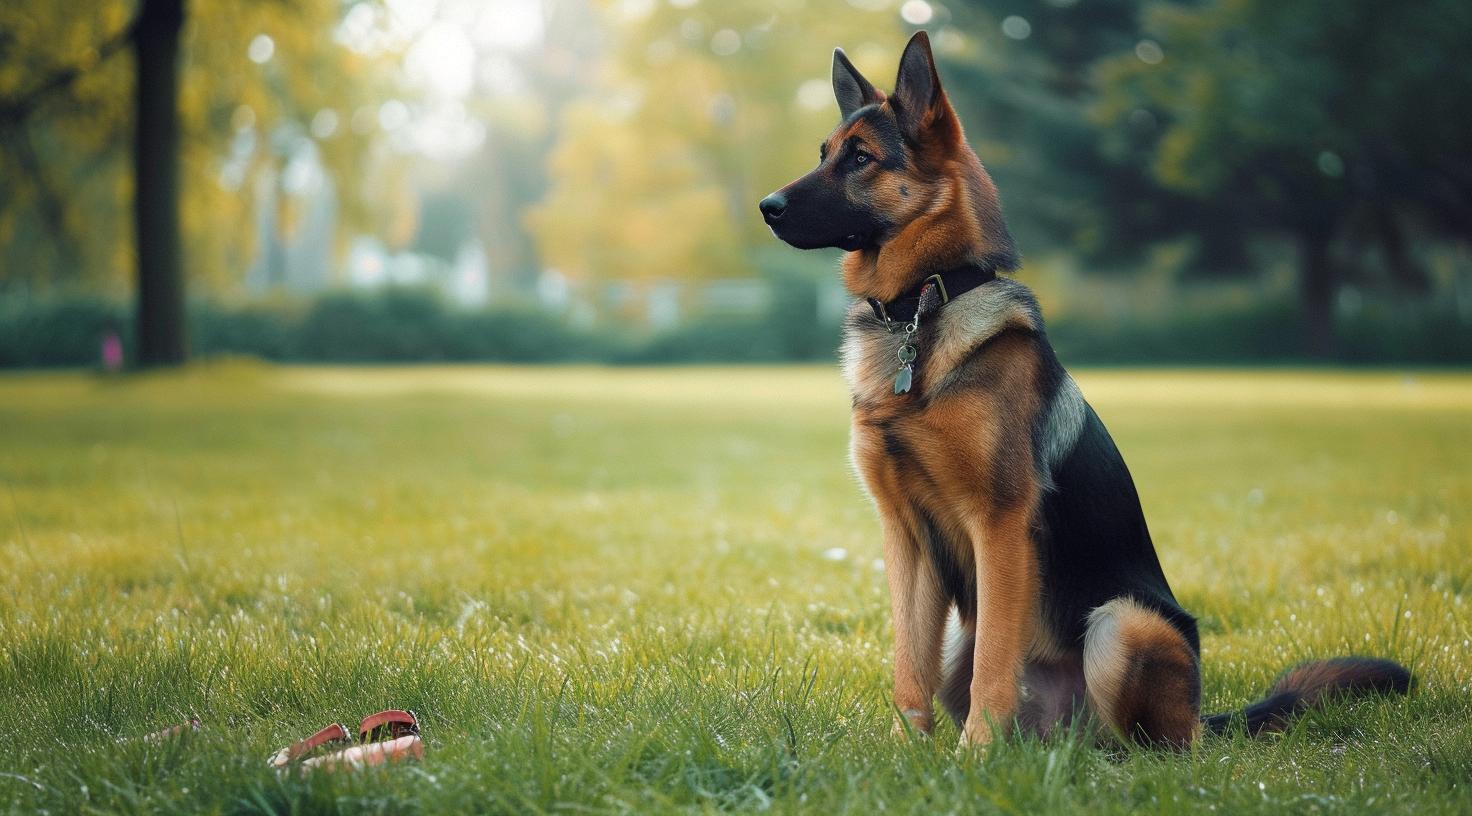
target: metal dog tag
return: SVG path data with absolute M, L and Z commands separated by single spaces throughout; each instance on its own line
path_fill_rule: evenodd
M 912 364 L 917 355 L 917 349 L 907 342 L 900 346 L 898 353 L 900 367 L 896 375 L 893 389 L 893 393 L 897 395 L 909 392 L 911 388 L 913 375 Z

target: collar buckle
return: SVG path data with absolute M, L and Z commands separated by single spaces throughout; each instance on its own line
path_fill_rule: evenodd
M 937 273 L 929 276 L 925 279 L 925 283 L 929 283 L 933 281 L 938 288 L 941 296 L 941 304 L 949 303 L 950 297 L 941 274 Z

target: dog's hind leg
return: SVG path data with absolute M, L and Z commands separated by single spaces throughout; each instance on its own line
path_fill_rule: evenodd
M 963 726 L 969 712 L 971 695 L 970 691 L 974 661 L 975 633 L 974 623 L 964 623 L 954 609 L 947 620 L 943 657 L 943 667 L 939 691 L 940 703 L 959 728 Z
M 1094 713 L 1122 737 L 1147 745 L 1186 749 L 1200 732 L 1199 708 L 1200 703 L 1198 658 L 1181 633 L 1159 614 L 1127 598 L 1117 598 L 1091 611 L 1084 639 L 1083 666 L 1088 701 Z

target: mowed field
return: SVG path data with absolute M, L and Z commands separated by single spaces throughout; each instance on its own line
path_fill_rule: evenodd
M 0 376 L 0 707 L 5 725 L 0 806 L 20 813 L 377 812 L 615 813 L 742 811 L 841 813 L 1470 813 L 1472 798 L 1472 375 L 1277 371 L 1077 372 L 1132 468 L 1169 580 L 1203 630 L 1205 708 L 1240 707 L 1292 661 L 1348 653 L 1388 655 L 1411 665 L 1421 685 L 1409 699 L 1332 705 L 1276 739 L 1206 738 L 1192 756 L 1098 748 L 1086 739 L 1014 740 L 960 756 L 949 722 L 928 742 L 891 736 L 888 609 L 876 521 L 847 464 L 847 398 L 835 368 L 274 368 L 237 364 L 117 379 L 74 373 Z M 274 749 L 331 721 L 348 723 L 384 707 L 414 708 L 424 725 L 425 761 L 361 773 L 276 775 L 263 762 Z M 205 725 L 196 736 L 160 745 L 126 740 L 196 715 Z

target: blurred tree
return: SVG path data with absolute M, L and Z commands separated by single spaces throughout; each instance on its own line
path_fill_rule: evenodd
M 1099 203 L 1120 180 L 1110 178 L 1111 164 L 1101 155 L 1094 125 L 1087 116 L 1086 105 L 1093 88 L 1088 81 L 1088 68 L 1095 60 L 1130 46 L 1135 39 L 1137 0 L 1099 0 L 1083 3 L 1048 0 L 970 0 L 955 7 L 953 19 L 944 20 L 934 40 L 949 94 L 967 127 L 968 135 L 1002 191 L 1010 225 L 1025 246 L 1042 247 L 1063 242 L 1080 251 L 1098 250 L 1110 243 L 1101 239 Z
M 757 270 L 752 251 L 774 240 L 756 215 L 755 201 L 816 163 L 819 140 L 838 122 L 829 79 L 832 47 L 843 46 L 862 68 L 890 82 L 905 38 L 894 8 L 870 2 L 836 10 L 790 0 L 771 3 L 737 2 L 686 4 L 620 3 L 602 8 L 610 33 L 606 64 L 564 111 L 560 136 L 549 167 L 551 193 L 527 218 L 543 258 L 578 281 L 693 279 L 750 276 Z
M 1456 0 L 1391 5 L 1367 0 L 1218 0 L 1204 4 L 1153 4 L 1144 19 L 1149 39 L 1099 63 L 1097 78 L 1102 95 L 1093 112 L 1106 131 L 1129 129 L 1131 120 L 1159 123 L 1139 144 L 1153 176 L 1167 189 L 1204 202 L 1219 218 L 1262 234 L 1287 234 L 1297 243 L 1301 299 L 1309 351 L 1324 356 L 1335 349 L 1333 302 L 1346 270 L 1332 252 L 1336 240 L 1377 248 L 1391 279 L 1404 290 L 1425 291 L 1429 283 L 1409 245 L 1408 234 L 1437 235 L 1462 241 L 1472 238 L 1472 121 L 1472 73 L 1447 68 L 1472 62 L 1472 5 Z
M 1220 218 L 1220 207 L 1158 183 L 1140 141 L 1150 139 L 1157 123 L 1142 110 L 1126 120 L 1123 127 L 1102 127 L 1090 109 L 1101 92 L 1094 67 L 1102 60 L 1134 51 L 1143 39 L 1139 19 L 1142 0 L 996 0 L 992 3 L 969 0 L 943 19 L 936 46 L 952 99 L 967 124 L 970 137 L 1003 193 L 1008 219 L 1026 255 L 1066 254 L 1087 262 L 1094 271 L 1119 274 L 1138 272 L 1141 252 L 1164 240 L 1187 234 L 1190 252 L 1183 260 L 1185 271 L 1240 273 L 1247 265 L 1243 232 L 1233 220 Z
M 180 365 L 187 357 L 184 311 L 184 285 L 180 241 L 178 167 L 178 134 L 179 36 L 184 22 L 185 8 L 183 0 L 144 0 L 133 28 L 136 73 L 135 90 L 134 188 L 135 242 L 137 258 L 137 306 L 135 326 L 137 334 L 137 362 L 144 366 Z
M 291 154 L 269 147 L 296 139 L 312 139 L 341 193 L 345 226 L 361 225 L 380 216 L 382 199 L 367 183 L 377 170 L 401 160 L 390 153 L 370 149 L 384 136 L 378 115 L 380 104 L 397 92 L 395 47 L 356 50 L 340 35 L 343 19 L 361 6 L 367 17 L 383 14 L 376 2 L 343 3 L 333 0 L 282 3 L 191 3 L 180 41 L 177 156 L 180 167 L 182 269 L 192 284 L 218 291 L 237 287 L 255 249 L 252 212 L 258 205 L 256 179 L 279 180 Z M 78 285 L 121 293 L 137 247 L 128 230 L 134 187 L 129 147 L 135 143 L 134 68 L 121 54 L 134 40 L 147 5 L 125 0 L 88 0 L 78 4 L 0 3 L 0 290 L 12 293 Z
M 478 206 L 477 235 L 487 250 L 494 298 L 525 298 L 535 291 L 542 263 L 534 237 L 525 226 L 526 214 L 548 193 L 550 156 L 561 138 L 565 107 L 587 89 L 601 66 L 605 36 L 600 26 L 587 24 L 597 13 L 590 0 L 539 0 L 541 41 L 519 48 L 504 48 L 488 56 L 480 94 L 473 101 L 474 114 L 487 125 L 487 139 L 481 151 L 457 175 L 462 189 Z
M 120 237 L 127 223 L 117 207 L 130 193 L 114 184 L 126 153 L 121 146 L 130 119 L 131 76 L 125 61 L 117 57 L 133 43 L 132 8 L 122 2 L 105 2 L 85 14 L 50 5 L 0 4 L 0 289 L 22 293 L 38 285 L 79 277 L 83 269 L 128 262 L 124 253 L 106 254 L 96 250 Z M 86 228 L 82 227 L 82 213 L 88 213 Z

